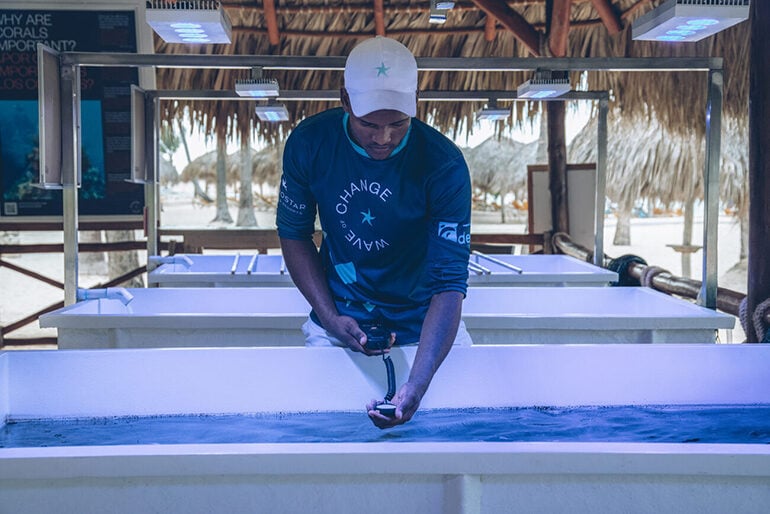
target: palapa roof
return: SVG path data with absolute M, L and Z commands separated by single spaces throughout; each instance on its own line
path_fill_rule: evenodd
M 616 110 L 608 119 L 607 164 L 607 197 L 630 209 L 637 200 L 652 198 L 669 205 L 703 197 L 703 180 L 705 165 L 705 141 L 693 132 L 685 133 L 669 130 L 655 115 L 645 118 L 639 116 L 623 117 Z M 723 132 L 720 171 L 720 197 L 738 208 L 741 214 L 745 214 L 748 207 L 748 155 L 746 143 L 748 136 L 746 123 L 739 123 L 733 118 L 726 118 Z M 597 120 L 593 117 L 573 140 L 568 148 L 568 163 L 596 162 L 597 148 Z
M 538 142 L 524 143 L 505 137 L 490 137 L 475 147 L 462 149 L 472 177 L 474 187 L 486 192 L 504 195 L 512 192 L 518 199 L 527 198 L 527 165 L 536 164 L 536 157 Z
M 725 57 L 724 113 L 739 120 L 746 117 L 748 101 L 748 23 L 743 23 L 697 43 L 674 45 L 631 40 L 631 22 L 662 0 L 554 0 L 555 9 L 567 9 L 566 24 L 546 18 L 546 0 L 478 0 L 457 2 L 442 26 L 428 23 L 430 1 L 385 0 L 229 0 L 221 3 L 233 22 L 233 44 L 188 46 L 165 43 L 155 36 L 155 51 L 162 54 L 187 53 L 291 56 L 346 56 L 358 42 L 379 33 L 400 40 L 418 57 L 508 57 L 547 56 L 551 42 L 567 38 L 566 57 L 633 57 L 672 56 Z M 707 79 L 706 72 L 590 72 L 579 88 L 612 91 L 612 107 L 625 116 L 649 116 L 651 112 L 669 129 L 700 136 L 704 132 Z M 290 124 L 261 124 L 253 114 L 253 102 L 223 101 L 188 102 L 194 128 L 238 139 L 254 125 L 259 135 L 271 141 L 284 139 L 291 126 L 307 116 L 333 106 L 338 102 L 306 101 L 285 102 L 293 120 Z M 531 76 L 530 72 L 420 71 L 419 86 L 422 91 L 513 90 Z M 248 78 L 247 70 L 228 70 L 165 68 L 157 70 L 158 89 L 204 89 L 233 90 L 236 78 Z M 445 132 L 458 134 L 474 124 L 479 102 L 419 102 L 418 116 Z M 283 90 L 337 90 L 342 84 L 342 72 L 293 70 L 271 72 L 269 76 L 278 79 Z M 508 125 L 530 121 L 540 108 L 538 103 L 515 102 L 515 117 L 497 125 L 501 131 Z M 163 116 L 172 117 L 184 103 L 169 104 Z M 572 85 L 580 83 L 579 73 L 572 73 Z
M 253 182 L 258 184 L 265 183 L 272 185 L 278 184 L 282 168 L 281 159 L 284 145 L 280 144 L 275 146 L 268 146 L 260 150 L 249 149 L 251 156 L 252 178 Z M 188 182 L 194 179 L 206 181 L 212 183 L 216 181 L 217 150 L 213 150 L 198 157 L 184 167 L 179 178 L 182 182 Z M 225 157 L 226 180 L 230 185 L 240 182 L 242 155 L 243 150 L 238 150 Z

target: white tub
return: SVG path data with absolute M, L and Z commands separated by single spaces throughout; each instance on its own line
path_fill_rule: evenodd
M 230 346 L 300 346 L 305 344 L 300 328 L 311 308 L 296 288 L 153 288 L 149 289 L 129 289 L 134 298 L 127 306 L 117 300 L 87 300 L 40 316 L 40 327 L 57 327 L 59 348 L 114 348 Z M 513 288 L 470 288 L 463 307 L 463 318 L 475 344 L 550 343 L 699 343 L 714 342 L 716 329 L 732 329 L 736 318 L 645 288 Z
M 290 286 L 294 285 L 286 269 L 281 255 L 248 254 L 216 255 L 184 254 L 165 259 L 174 261 L 162 264 L 148 274 L 148 283 L 163 287 L 263 287 Z M 604 286 L 619 280 L 616 273 L 566 255 L 471 255 L 468 284 L 474 286 Z M 508 266 L 522 269 L 521 274 Z
M 17 513 L 256 512 L 383 513 L 580 513 L 615 512 L 652 513 L 760 513 L 770 504 L 770 445 L 718 444 L 534 442 L 526 443 L 414 443 L 380 442 L 368 443 L 243 444 L 99 446 L 0 449 L 0 511 Z M 0 352 L 0 419 L 211 413 L 240 413 L 319 410 L 360 410 L 371 397 L 382 396 L 384 372 L 381 361 L 333 348 L 232 348 L 87 351 Z M 453 348 L 423 401 L 422 408 L 449 408 L 475 406 L 676 405 L 770 404 L 770 345 L 526 345 Z M 415 348 L 393 350 L 399 384 L 405 379 Z
M 148 284 L 166 287 L 293 287 L 294 283 L 287 271 L 282 255 L 251 254 L 213 255 L 191 254 L 185 254 L 163 258 L 167 261 L 148 273 Z

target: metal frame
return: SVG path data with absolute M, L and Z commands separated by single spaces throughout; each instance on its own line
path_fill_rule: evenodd
M 708 71 L 709 81 L 706 120 L 707 125 L 704 206 L 705 213 L 703 242 L 704 260 L 701 294 L 697 303 L 716 310 L 717 276 L 717 226 L 715 221 L 718 216 L 723 74 L 723 58 L 671 58 L 417 58 L 418 69 L 425 71 L 519 71 L 530 70 L 662 72 L 679 70 Z M 63 98 L 72 98 L 72 103 L 63 102 L 62 111 L 63 138 L 71 137 L 69 142 L 63 141 L 63 182 L 74 175 L 65 172 L 80 171 L 79 146 L 79 116 L 80 88 L 73 86 L 73 81 L 79 80 L 79 66 L 119 66 L 220 69 L 224 68 L 318 70 L 343 70 L 346 57 L 136 54 L 65 52 L 60 55 Z M 608 97 L 604 96 L 591 98 L 599 100 L 600 121 L 598 125 L 596 235 L 593 261 L 600 264 L 603 257 L 603 225 L 604 191 L 606 187 L 607 123 Z M 65 186 L 64 219 L 65 257 L 65 304 L 74 303 L 77 287 L 77 195 L 69 192 Z M 157 150 L 153 148 L 153 161 L 145 194 L 147 205 L 148 253 L 157 254 L 157 186 L 155 178 L 158 162 Z M 147 97 L 147 108 L 152 101 L 154 146 L 159 126 L 159 98 L 194 98 L 201 92 L 180 92 L 158 91 Z M 447 95 L 446 100 L 516 99 L 513 92 L 472 92 L 433 92 Z M 285 100 L 316 99 L 336 100 L 338 92 L 321 91 L 318 98 L 306 92 L 282 92 L 280 98 Z M 582 99 L 599 93 L 574 93 L 557 100 Z M 214 93 L 204 98 L 236 98 L 235 92 Z M 438 100 L 428 92 L 419 94 L 422 100 Z

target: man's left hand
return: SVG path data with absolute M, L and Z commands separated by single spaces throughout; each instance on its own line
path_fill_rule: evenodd
M 396 406 L 395 417 L 388 417 L 378 412 L 375 408 L 379 401 L 374 400 L 367 405 L 367 409 L 369 417 L 378 428 L 383 429 L 391 428 L 408 422 L 413 416 L 419 407 L 421 399 L 424 393 L 420 393 L 415 386 L 407 381 L 399 390 L 391 402 Z

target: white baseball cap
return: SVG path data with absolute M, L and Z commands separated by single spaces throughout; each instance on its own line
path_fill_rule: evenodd
M 355 116 L 361 117 L 378 110 L 396 110 L 414 118 L 416 114 L 417 73 L 416 60 L 410 51 L 399 42 L 389 38 L 378 36 L 362 42 L 353 49 L 346 60 L 344 75 L 344 85 L 350 99 L 351 108 Z

